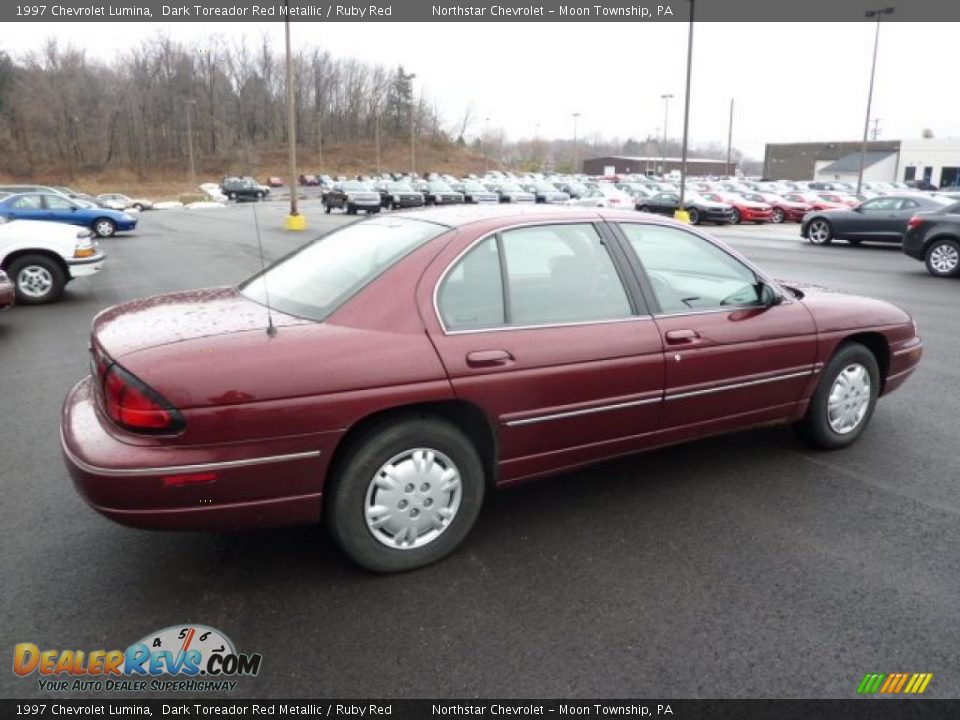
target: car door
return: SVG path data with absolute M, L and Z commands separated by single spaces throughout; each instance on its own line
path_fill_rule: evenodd
M 43 197 L 41 194 L 29 193 L 24 193 L 8 199 L 4 204 L 4 216 L 10 219 L 41 220 L 47 219 L 45 210 L 43 204 Z
M 838 234 L 844 237 L 854 239 L 894 240 L 899 238 L 905 230 L 905 220 L 903 230 L 898 232 L 898 213 L 901 203 L 901 199 L 896 197 L 878 197 L 865 201 L 845 214 L 845 226 L 839 229 Z
M 421 282 L 420 297 L 428 330 L 457 396 L 482 408 L 498 432 L 501 478 L 506 481 L 575 465 L 640 447 L 658 427 L 663 385 L 663 352 L 659 330 L 644 307 L 640 306 L 638 283 L 625 265 L 625 254 L 602 223 L 571 221 L 518 226 L 465 238 L 446 247 Z
M 654 209 L 658 213 L 672 216 L 678 206 L 679 200 L 679 196 L 673 193 L 661 193 L 654 198 L 656 204 Z
M 68 199 L 63 197 L 48 194 L 42 196 L 44 204 L 44 218 L 53 221 L 79 225 L 86 225 L 85 216 L 75 204 Z
M 618 225 L 638 272 L 663 341 L 665 356 L 665 396 L 662 417 L 662 429 L 696 434 L 709 425 L 722 429 L 789 417 L 816 374 L 816 329 L 810 314 L 802 304 L 757 274 L 745 261 L 698 233 L 666 225 L 622 222 Z

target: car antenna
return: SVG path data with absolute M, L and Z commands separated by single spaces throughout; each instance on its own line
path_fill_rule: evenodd
M 277 329 L 273 322 L 271 306 L 268 285 L 265 269 L 265 262 L 257 209 L 258 202 L 252 202 L 259 257 L 261 266 L 261 278 L 263 283 L 266 307 L 268 320 L 267 335 L 272 338 L 277 334 Z

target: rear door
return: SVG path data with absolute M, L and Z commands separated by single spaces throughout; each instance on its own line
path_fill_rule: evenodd
M 11 198 L 6 205 L 6 216 L 13 219 L 41 220 L 48 219 L 46 215 L 46 211 L 43 204 L 43 198 L 42 194 L 26 193 L 21 195 Z
M 801 303 L 790 297 L 780 297 L 778 305 L 763 304 L 759 275 L 742 260 L 702 235 L 683 229 L 666 225 L 620 222 L 619 227 L 635 262 L 664 344 L 665 360 L 665 397 L 661 423 L 664 431 L 688 429 L 693 434 L 711 424 L 726 428 L 784 418 L 792 413 L 816 371 L 816 331 L 811 315 Z
M 428 331 L 458 396 L 480 406 L 495 425 L 500 439 L 501 478 L 506 481 L 632 450 L 658 428 L 663 386 L 663 353 L 659 330 L 644 307 L 638 305 L 638 283 L 626 265 L 624 252 L 601 222 L 574 221 L 527 224 L 456 243 L 444 250 L 425 275 L 419 291 Z
M 45 210 L 44 217 L 49 220 L 80 225 L 86 225 L 85 214 L 81 213 L 78 207 L 67 199 L 59 196 L 51 195 L 44 195 L 43 198 Z

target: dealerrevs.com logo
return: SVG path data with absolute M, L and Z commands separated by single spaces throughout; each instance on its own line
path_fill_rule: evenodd
M 33 643 L 19 643 L 14 647 L 13 672 L 22 678 L 37 676 L 38 688 L 44 691 L 187 691 L 231 691 L 235 689 L 238 677 L 255 676 L 259 673 L 262 657 L 259 653 L 250 654 L 238 653 L 228 637 L 214 628 L 202 625 L 171 626 L 151 634 L 122 650 L 97 650 L 43 649 Z

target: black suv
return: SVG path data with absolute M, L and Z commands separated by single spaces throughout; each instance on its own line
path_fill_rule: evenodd
M 221 189 L 222 193 L 232 200 L 240 198 L 249 199 L 263 199 L 269 192 L 269 188 L 263 186 L 251 178 L 225 177 L 221 183 Z

